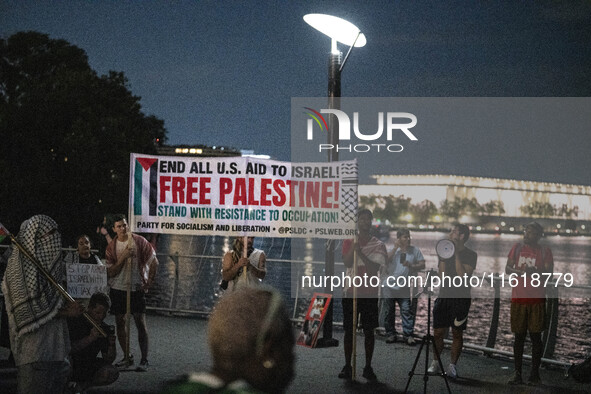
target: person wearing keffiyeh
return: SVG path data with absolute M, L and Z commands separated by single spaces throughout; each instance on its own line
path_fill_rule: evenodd
M 70 343 L 66 318 L 78 316 L 84 311 L 78 303 L 65 303 L 60 294 L 39 271 L 37 267 L 17 248 L 14 248 L 9 260 L 2 284 L 2 288 L 8 313 L 11 347 L 17 369 L 17 384 L 19 393 L 51 393 L 62 392 L 66 384 L 70 369 L 67 357 L 70 350 Z M 63 282 L 65 271 L 61 251 L 61 237 L 54 219 L 44 215 L 36 215 L 25 221 L 21 226 L 17 239 L 20 244 L 39 261 L 58 283 Z
M 111 304 L 110 313 L 115 315 L 118 340 L 125 355 L 126 339 L 129 334 L 125 324 L 127 289 L 130 288 L 130 310 L 138 332 L 138 339 L 141 355 L 140 363 L 136 370 L 146 372 L 149 366 L 148 359 L 149 341 L 145 315 L 146 304 L 145 299 L 145 294 L 151 287 L 154 281 L 157 270 L 158 262 L 154 248 L 144 237 L 131 233 L 124 214 L 114 215 L 113 231 L 117 234 L 106 249 L 107 275 L 109 279 Z M 133 362 L 132 355 L 128 355 L 117 365 L 129 367 Z
M 375 343 L 374 329 L 378 326 L 378 290 L 379 282 L 378 271 L 386 264 L 387 252 L 384 243 L 371 235 L 371 227 L 373 215 L 369 209 L 361 209 L 357 216 L 358 238 L 356 242 L 350 239 L 344 241 L 342 251 L 344 264 L 347 269 L 346 276 L 351 280 L 346 280 L 342 302 L 343 310 L 343 326 L 345 331 L 344 340 L 345 365 L 339 374 L 339 378 L 350 380 L 352 375 L 353 311 L 353 284 L 357 287 L 356 295 L 357 299 L 357 313 L 360 317 L 364 333 L 365 365 L 362 376 L 371 382 L 375 382 L 377 378 L 371 365 Z M 354 267 L 354 256 L 356 252 L 357 258 L 356 273 Z M 363 283 L 360 287 L 357 281 L 363 277 Z M 377 287 L 371 284 L 377 282 Z

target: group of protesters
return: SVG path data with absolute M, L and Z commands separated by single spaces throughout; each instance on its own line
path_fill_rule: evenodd
M 133 366 L 133 358 L 128 352 L 128 327 L 125 318 L 128 308 L 137 328 L 141 358 L 136 370 L 147 371 L 149 345 L 145 314 L 145 293 L 154 283 L 158 262 L 154 248 L 146 239 L 130 232 L 124 215 L 115 217 L 112 229 L 116 236 L 107 244 L 105 256 L 110 289 L 108 294 L 95 292 L 85 309 L 79 302 L 65 299 L 60 292 L 38 273 L 38 268 L 29 260 L 34 259 L 59 283 L 64 283 L 65 268 L 57 222 L 47 216 L 37 215 L 24 222 L 16 238 L 19 247 L 13 247 L 2 283 L 8 317 L 11 348 L 17 370 L 17 385 L 19 393 L 80 391 L 92 385 L 106 385 L 118 380 L 119 368 Z M 192 374 L 167 386 L 168 393 L 220 390 L 227 392 L 283 392 L 288 386 L 294 371 L 294 337 L 284 302 L 277 291 L 262 284 L 266 274 L 266 257 L 264 252 L 253 247 L 254 237 L 237 237 L 222 261 L 222 285 L 226 293 L 216 305 L 209 321 L 209 343 L 214 363 L 210 372 Z M 344 289 L 343 298 L 345 365 L 339 374 L 340 378 L 349 379 L 353 377 L 351 361 L 354 324 L 358 317 L 365 336 L 365 365 L 362 376 L 369 382 L 378 381 L 371 364 L 375 342 L 375 331 L 382 319 L 387 343 L 397 342 L 399 337 L 395 329 L 395 305 L 399 305 L 402 322 L 402 341 L 409 346 L 415 345 L 414 321 L 416 314 L 416 300 L 409 287 L 393 286 L 379 294 L 375 288 Z M 425 260 L 420 250 L 412 244 L 409 229 L 398 229 L 394 248 L 388 251 L 385 244 L 371 235 L 372 212 L 361 209 L 358 213 L 358 238 L 343 242 L 343 261 L 349 275 L 392 276 L 407 276 L 425 268 Z M 434 360 L 428 372 L 455 378 L 471 301 L 469 287 L 441 289 L 433 311 L 434 333 Z M 511 328 L 514 335 L 515 372 L 509 384 L 521 384 L 524 336 L 529 332 L 532 340 L 532 368 L 528 383 L 540 383 L 541 333 L 544 329 L 544 294 L 528 292 L 526 282 L 514 287 L 511 309 Z M 519 274 L 522 280 L 533 273 L 552 272 L 553 262 L 551 250 L 538 244 L 543 228 L 535 222 L 526 226 L 523 243 L 517 243 L 509 253 L 505 272 Z M 454 243 L 454 256 L 438 259 L 438 275 L 458 276 L 473 275 L 478 255 L 465 245 L 470 236 L 469 227 L 455 223 L 447 237 Z M 77 239 L 78 250 L 71 262 L 102 264 L 90 251 L 90 240 L 86 235 Z M 452 333 L 451 359 L 446 371 L 442 371 L 443 340 L 450 328 Z M 108 310 L 115 316 L 116 330 L 104 323 Z M 116 357 L 116 337 L 124 354 L 122 361 L 113 365 Z M 382 299 L 381 316 L 378 296 Z M 353 301 L 358 315 L 354 316 Z
M 63 287 L 65 283 L 65 262 L 88 264 L 102 264 L 101 260 L 90 251 L 90 238 L 85 235 L 78 236 L 76 252 L 64 259 L 60 232 L 57 224 L 50 216 L 36 215 L 23 222 L 14 241 L 15 245 L 10 252 L 2 282 L 2 292 L 5 300 L 11 356 L 17 369 L 17 388 L 19 393 L 41 393 L 82 392 L 89 386 L 110 384 L 119 378 L 118 365 L 112 365 L 116 357 L 116 336 L 123 350 L 127 334 L 125 321 L 127 289 L 130 288 L 131 312 L 138 330 L 138 340 L 142 356 L 137 369 L 145 372 L 148 367 L 148 339 L 145 318 L 145 293 L 153 283 L 158 263 L 154 249 L 146 239 L 128 231 L 125 215 L 117 215 L 114 219 L 113 231 L 117 234 L 106 247 L 106 260 L 109 295 L 98 291 L 92 295 L 87 305 L 69 296 Z M 104 322 L 108 311 L 115 315 L 117 332 Z M 128 355 L 123 361 L 128 366 L 134 362 Z M 122 269 L 127 265 L 129 270 Z
M 374 333 L 380 324 L 385 328 L 386 343 L 396 343 L 399 338 L 395 329 L 395 305 L 399 305 L 402 324 L 402 342 L 410 346 L 415 345 L 414 326 L 416 312 L 417 294 L 412 295 L 409 281 L 395 280 L 415 273 L 425 268 L 425 260 L 420 250 L 411 244 L 410 230 L 402 228 L 397 231 L 394 247 L 388 252 L 385 244 L 371 234 L 372 212 L 366 209 L 358 211 L 358 239 L 343 242 L 343 260 L 349 276 L 381 276 L 383 287 L 358 287 L 353 298 L 351 288 L 345 288 L 342 301 L 343 311 L 345 364 L 338 376 L 344 379 L 352 379 L 352 341 L 354 329 L 352 304 L 355 297 L 358 317 L 365 337 L 365 365 L 362 376 L 369 382 L 376 382 L 377 378 L 371 365 L 375 341 Z M 539 371 L 543 352 L 541 334 L 545 329 L 545 287 L 532 285 L 536 275 L 553 273 L 553 258 L 551 249 L 538 243 L 544 233 L 542 226 L 535 221 L 525 225 L 523 241 L 515 244 L 508 254 L 505 273 L 516 277 L 516 283 L 512 288 L 511 311 L 511 330 L 514 335 L 514 372 L 508 382 L 511 386 L 524 383 L 522 376 L 523 353 L 526 336 L 529 331 L 532 344 L 532 367 L 527 381 L 528 385 L 539 385 L 541 380 Z M 463 346 L 463 332 L 467 329 L 469 311 L 471 304 L 471 291 L 469 282 L 456 286 L 452 279 L 447 286 L 442 284 L 433 309 L 433 360 L 427 373 L 454 379 L 459 378 L 457 365 Z M 477 265 L 477 253 L 465 245 L 471 236 L 468 225 L 457 223 L 452 226 L 447 239 L 453 243 L 453 256 L 439 256 L 436 275 L 451 277 L 471 277 Z M 450 361 L 444 369 L 441 356 L 444 346 L 444 339 L 451 329 L 452 337 Z
M 65 297 L 58 287 L 65 283 L 65 263 L 103 264 L 90 250 L 90 239 L 85 234 L 77 238 L 77 252 L 64 258 L 58 224 L 49 216 L 37 215 L 23 222 L 10 252 L 2 285 L 8 320 L 11 354 L 17 370 L 17 389 L 19 393 L 43 393 L 82 392 L 90 386 L 106 385 L 117 381 L 120 368 L 128 368 L 134 364 L 133 357 L 127 353 L 128 327 L 125 321 L 128 305 L 137 329 L 141 359 L 136 371 L 147 371 L 149 343 L 145 315 L 145 294 L 154 282 L 158 263 L 154 249 L 146 239 L 130 232 L 125 217 L 121 215 L 114 216 L 112 230 L 116 234 L 105 247 L 106 269 L 110 289 L 108 295 L 102 292 L 93 293 L 87 306 L 71 297 Z M 223 277 L 228 283 L 228 293 L 216 307 L 210 319 L 209 328 L 213 359 L 212 374 L 194 374 L 167 387 L 168 392 L 191 392 L 218 387 L 230 392 L 241 391 L 283 392 L 292 379 L 294 362 L 292 329 L 281 295 L 273 289 L 259 286 L 266 273 L 266 257 L 263 251 L 253 248 L 253 238 L 238 237 L 223 259 Z M 104 323 L 108 310 L 115 316 L 116 329 Z M 117 337 L 125 357 L 115 365 Z M 127 306 L 127 291 L 130 290 L 130 302 Z M 47 276 L 39 275 L 44 270 Z

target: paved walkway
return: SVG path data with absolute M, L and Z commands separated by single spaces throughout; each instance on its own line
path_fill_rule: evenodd
M 336 376 L 343 366 L 342 331 L 336 328 L 334 337 L 340 341 L 340 347 L 313 349 L 297 346 L 296 376 L 288 390 L 289 393 L 394 393 L 403 392 L 419 347 L 411 347 L 401 344 L 387 344 L 381 339 L 376 342 L 373 366 L 380 383 L 370 385 L 360 376 L 364 364 L 363 337 L 358 337 L 358 364 L 357 371 L 359 382 L 347 383 Z M 210 365 L 210 357 L 206 339 L 206 320 L 192 317 L 173 317 L 151 314 L 147 317 L 150 336 L 150 372 L 143 373 L 132 371 L 122 373 L 120 379 L 111 386 L 92 389 L 88 393 L 157 393 L 166 381 L 189 371 L 208 370 Z M 450 382 L 451 392 L 456 393 L 556 393 L 588 393 L 591 386 L 577 383 L 571 378 L 565 379 L 563 370 L 541 370 L 543 385 L 536 387 L 522 386 L 512 387 L 505 384 L 512 371 L 512 361 L 508 359 L 492 358 L 466 351 L 462 354 L 458 368 L 460 379 Z M 419 375 L 424 369 L 424 350 L 408 392 L 422 393 L 424 384 L 423 375 Z M 427 380 L 427 393 L 447 393 L 443 377 L 432 376 Z M 14 381 L 9 373 L 0 371 L 0 392 L 7 393 L 14 389 Z M 132 353 L 140 356 L 134 330 L 131 343 Z M 443 357 L 444 363 L 449 360 L 449 350 L 445 349 Z M 529 364 L 523 374 L 527 377 Z M 5 353 L 0 351 L 0 359 Z

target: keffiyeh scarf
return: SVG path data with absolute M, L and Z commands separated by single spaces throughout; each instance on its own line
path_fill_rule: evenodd
M 16 246 L 9 259 L 2 286 L 8 312 L 13 315 L 16 327 L 11 327 L 16 331 L 17 338 L 26 333 L 34 331 L 49 321 L 56 315 L 63 304 L 63 300 L 58 291 L 47 280 L 30 259 L 26 257 Z M 63 282 L 65 272 L 61 252 L 61 238 L 55 221 L 50 217 L 43 215 L 37 215 L 22 223 L 17 239 L 19 242 L 29 253 L 33 254 L 58 283 Z

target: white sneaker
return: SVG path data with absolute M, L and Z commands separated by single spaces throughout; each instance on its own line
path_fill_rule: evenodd
M 455 379 L 458 377 L 457 372 L 457 370 L 455 364 L 450 363 L 447 369 L 446 373 L 449 378 Z
M 439 362 L 436 360 L 432 360 L 431 364 L 427 371 L 429 375 L 430 374 L 437 374 L 441 373 L 441 370 L 439 366 Z

